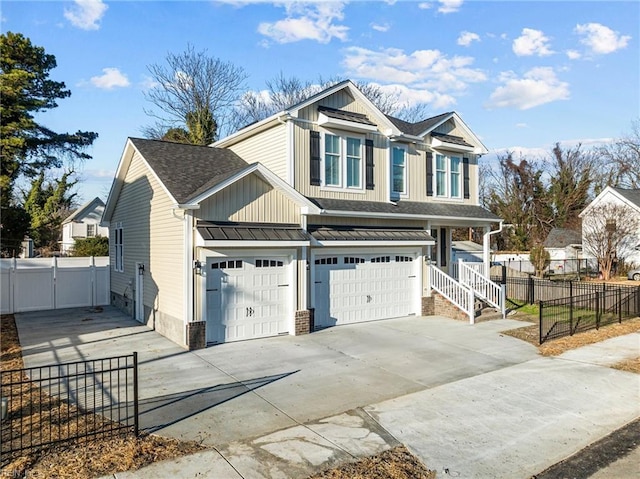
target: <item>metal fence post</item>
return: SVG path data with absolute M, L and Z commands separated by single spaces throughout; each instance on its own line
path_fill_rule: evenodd
M 596 292 L 596 329 L 599 329 L 600 321 L 600 317 L 601 313 L 600 309 L 600 298 L 602 293 L 598 292 Z
M 569 303 L 570 308 L 569 311 L 570 331 L 570 335 L 573 335 L 573 317 L 574 301 L 573 294 L 571 294 L 569 300 L 570 305 Z
M 137 438 L 139 435 L 139 411 L 138 388 L 138 353 L 134 351 L 133 354 L 133 383 L 134 405 L 134 433 Z
M 542 328 L 543 330 L 543 302 L 542 300 L 539 304 L 539 344 L 543 344 Z
M 530 275 L 528 278 L 527 302 L 529 304 L 534 304 L 535 300 L 535 290 L 533 276 Z
M 617 294 L 617 300 L 618 318 L 620 324 L 622 321 L 622 289 L 618 287 Z

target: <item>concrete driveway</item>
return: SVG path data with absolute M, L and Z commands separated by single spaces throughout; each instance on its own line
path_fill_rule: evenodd
M 118 474 L 117 478 L 188 477 L 221 477 L 268 478 L 305 477 L 310 473 L 359 456 L 371 454 L 403 442 L 429 466 L 458 477 L 489 478 L 527 478 L 639 416 L 639 376 L 604 367 L 587 355 L 564 358 L 541 358 L 533 346 L 499 333 L 524 323 L 510 320 L 499 320 L 473 325 L 439 317 L 409 317 L 333 328 L 302 337 L 288 336 L 220 345 L 188 353 L 156 333 L 107 307 L 100 313 L 84 309 L 16 314 L 26 367 L 139 352 L 140 371 L 141 427 L 147 431 L 216 445 L 217 450 L 170 463 L 161 463 L 133 473 Z M 626 355 L 638 354 L 638 334 L 613 346 L 616 350 L 626 346 Z

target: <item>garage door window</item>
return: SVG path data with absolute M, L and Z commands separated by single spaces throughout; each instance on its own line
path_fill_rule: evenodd
M 226 261 L 214 263 L 211 264 L 211 268 L 214 269 L 238 269 L 242 268 L 242 260 L 232 260 L 230 261 Z
M 279 267 L 283 267 L 283 261 L 274 260 L 262 259 L 256 259 L 255 266 L 257 268 Z
M 371 259 L 371 262 L 374 263 L 386 263 L 390 262 L 390 256 L 382 256 L 378 257 L 375 257 Z
M 337 264 L 338 262 L 338 258 L 336 257 L 330 257 L 326 258 L 319 258 L 315 260 L 315 264 L 318 265 L 324 265 Z
M 344 257 L 344 263 L 347 264 L 358 264 L 366 262 L 364 258 L 356 257 Z
M 413 258 L 409 256 L 396 256 L 395 259 L 396 262 L 409 262 L 413 261 Z

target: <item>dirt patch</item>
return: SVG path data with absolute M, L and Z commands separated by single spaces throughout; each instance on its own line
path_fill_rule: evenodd
M 631 359 L 625 360 L 611 366 L 613 368 L 618 369 L 623 371 L 632 372 L 640 375 L 640 357 Z
M 539 338 L 538 319 L 532 316 L 522 313 L 518 313 L 508 318 L 536 323 L 536 324 L 506 331 L 502 333 L 528 342 L 536 346 L 542 355 L 547 356 L 556 356 L 573 349 L 603 341 L 607 339 L 640 331 L 640 318 L 636 318 L 613 324 L 603 326 L 597 330 L 591 330 L 574 334 L 575 335 L 550 340 L 540 345 L 538 344 Z M 640 358 L 635 358 L 628 361 L 624 361 L 620 366 L 616 365 L 618 369 L 640 373 Z
M 424 465 L 403 446 L 399 446 L 374 456 L 362 459 L 356 462 L 345 464 L 339 467 L 310 476 L 309 479 L 436 479 L 436 471 L 427 469 Z

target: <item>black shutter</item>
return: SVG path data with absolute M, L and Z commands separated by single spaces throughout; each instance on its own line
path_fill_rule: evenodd
M 369 139 L 365 139 L 365 165 L 366 185 L 366 189 L 370 190 L 374 190 L 374 172 L 373 149 L 373 140 Z
M 463 158 L 463 192 L 465 200 L 470 198 L 470 189 L 469 166 L 469 158 Z
M 433 196 L 433 156 L 432 152 L 426 152 L 426 174 L 427 192 L 427 196 Z
M 320 150 L 320 133 L 317 131 L 310 130 L 310 184 L 318 186 L 320 185 L 321 178 L 320 169 L 321 165 Z
M 440 245 L 439 243 L 440 250 L 440 254 L 441 266 L 447 266 L 447 254 L 448 246 L 447 242 L 448 236 L 446 228 L 440 228 Z

